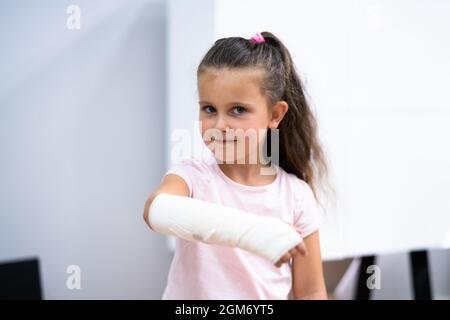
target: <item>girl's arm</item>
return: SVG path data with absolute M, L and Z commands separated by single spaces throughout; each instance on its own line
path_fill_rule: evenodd
M 183 200 L 184 196 L 190 198 L 190 190 L 184 179 L 175 174 L 169 174 L 164 177 L 161 185 L 149 196 L 145 204 L 143 216 L 146 223 L 152 230 L 163 234 L 175 235 L 188 240 L 202 240 L 207 243 L 236 246 L 261 255 L 272 260 L 284 253 L 276 263 L 278 267 L 283 263 L 288 262 L 293 253 L 306 254 L 306 249 L 301 238 L 296 230 L 280 220 L 270 217 L 261 217 L 242 211 L 198 200 L 187 201 Z M 152 204 L 159 194 L 165 194 L 164 200 L 160 198 L 157 206 L 157 231 L 152 226 L 150 222 L 155 209 L 150 213 Z M 271 236 L 278 241 L 277 245 L 266 246 L 264 242 L 270 240 Z M 204 211 L 215 212 L 214 216 L 210 214 L 205 215 Z M 167 195 L 178 196 L 182 197 L 167 197 Z M 218 225 L 218 219 L 223 221 Z M 207 237 L 209 242 L 202 238 Z
M 323 274 L 319 237 L 319 231 L 315 231 L 304 239 L 304 243 L 308 249 L 308 256 L 295 255 L 293 258 L 292 268 L 293 282 L 293 289 L 294 299 L 306 299 L 311 300 L 315 299 L 326 300 L 328 299 Z

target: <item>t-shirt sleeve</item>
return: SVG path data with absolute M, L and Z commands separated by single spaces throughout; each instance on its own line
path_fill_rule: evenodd
M 306 237 L 315 231 L 318 230 L 321 224 L 321 219 L 319 207 L 312 190 L 310 186 L 306 182 L 302 181 L 299 187 L 297 187 L 295 200 L 294 219 L 294 225 L 304 239 Z
M 171 165 L 169 169 L 164 173 L 163 177 L 169 174 L 175 174 L 181 177 L 186 183 L 189 189 L 189 196 L 192 197 L 193 193 L 194 186 L 194 182 L 198 173 L 196 167 L 191 159 L 182 159 L 178 163 Z

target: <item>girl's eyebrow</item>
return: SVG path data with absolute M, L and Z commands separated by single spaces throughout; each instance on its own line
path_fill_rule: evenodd
M 244 105 L 249 106 L 253 105 L 251 103 L 241 102 L 231 102 L 227 104 L 230 105 Z M 199 104 L 209 104 L 213 105 L 213 103 L 206 101 L 199 101 Z

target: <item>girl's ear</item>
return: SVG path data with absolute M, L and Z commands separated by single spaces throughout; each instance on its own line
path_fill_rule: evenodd
M 273 129 L 277 128 L 279 124 L 287 112 L 289 108 L 289 107 L 286 101 L 279 100 L 275 105 L 272 106 L 272 107 L 269 125 L 269 128 Z

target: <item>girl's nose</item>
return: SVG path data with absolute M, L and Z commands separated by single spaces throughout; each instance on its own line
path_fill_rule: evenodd
M 223 117 L 219 117 L 216 123 L 215 127 L 218 131 L 219 130 L 224 133 L 228 130 L 230 129 L 230 127 L 229 125 Z

